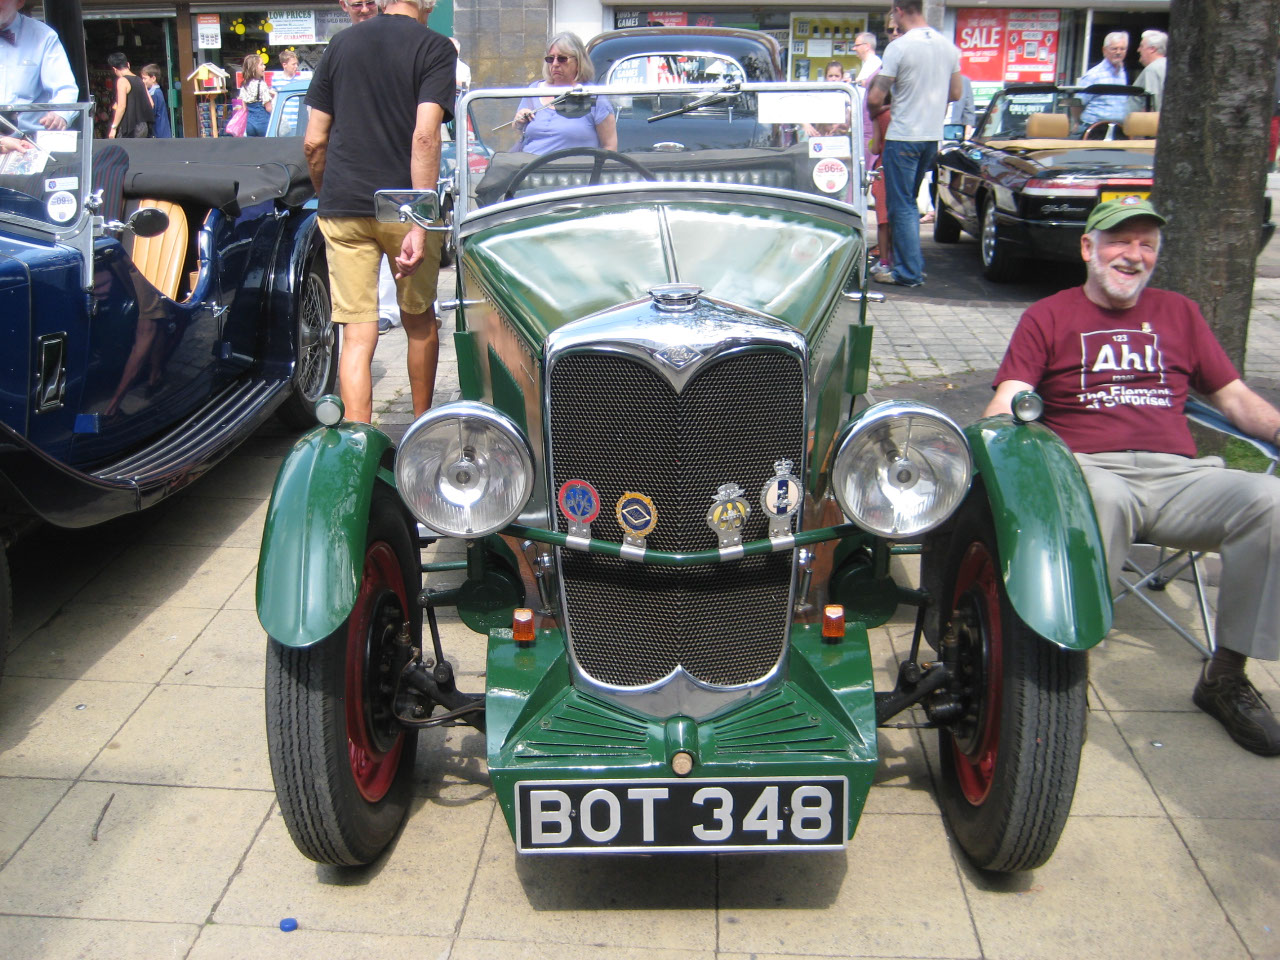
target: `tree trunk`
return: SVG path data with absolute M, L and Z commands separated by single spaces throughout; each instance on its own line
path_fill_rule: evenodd
M 1170 11 L 1169 60 L 1156 154 L 1153 204 L 1168 219 L 1155 284 L 1182 293 L 1196 301 L 1232 361 L 1243 374 L 1245 347 L 1263 214 L 1269 127 L 1274 101 L 1277 54 L 1280 43 L 1280 0 L 1173 0 Z

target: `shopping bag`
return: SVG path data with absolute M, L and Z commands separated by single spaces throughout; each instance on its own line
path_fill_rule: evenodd
M 247 109 L 242 102 L 236 101 L 233 111 L 226 125 L 226 131 L 227 135 L 235 137 L 242 137 L 245 135 L 247 126 Z

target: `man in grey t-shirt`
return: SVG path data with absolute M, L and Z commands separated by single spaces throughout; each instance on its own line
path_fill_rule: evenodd
M 931 167 L 942 133 L 947 104 L 962 97 L 962 84 L 957 47 L 928 25 L 923 15 L 921 0 L 895 0 L 892 10 L 894 20 L 905 33 L 886 47 L 881 70 L 868 92 L 868 106 L 872 117 L 886 110 L 887 95 L 892 92 L 892 112 L 881 162 L 884 174 L 893 239 L 894 269 L 873 271 L 872 277 L 879 282 L 914 287 L 924 283 L 924 264 L 919 241 L 919 220 L 915 200 L 923 179 Z

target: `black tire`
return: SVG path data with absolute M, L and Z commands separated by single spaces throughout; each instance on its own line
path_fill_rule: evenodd
M 935 242 L 942 244 L 950 244 L 957 243 L 961 236 L 961 223 L 947 211 L 945 207 L 940 201 L 935 204 L 935 218 L 933 228 L 933 238 Z
M 983 202 L 980 229 L 979 244 L 984 276 L 993 282 L 1002 283 L 1012 282 L 1018 278 L 1022 271 L 1022 261 L 1011 253 L 1007 242 L 999 240 L 996 225 L 994 199 L 989 195 Z
M 941 770 L 940 803 L 958 843 L 978 867 L 998 872 L 1038 868 L 1052 855 L 1070 811 L 1085 733 L 1087 658 L 1084 652 L 1066 651 L 1035 634 L 1014 612 L 1003 585 L 992 518 L 981 486 L 976 484 L 960 511 L 946 554 L 944 597 L 952 599 L 951 621 L 958 641 L 962 687 L 969 692 L 962 720 L 938 732 Z
M 454 221 L 454 211 L 452 197 L 445 199 L 441 213 L 441 218 L 444 225 L 450 229 L 443 236 L 440 258 L 440 267 L 451 267 L 456 261 L 456 239 L 453 231 Z
M 338 367 L 338 334 L 333 321 L 326 259 L 323 251 L 316 251 L 302 277 L 296 299 L 295 362 L 291 394 L 278 410 L 282 421 L 292 429 L 303 430 L 316 426 L 315 403 L 320 397 L 335 391 Z
M 405 620 L 409 620 L 414 644 L 421 635 L 421 608 L 416 600 L 421 587 L 420 564 L 407 517 L 394 494 L 379 483 L 375 488 L 369 516 L 364 570 L 355 606 L 346 621 L 334 633 L 308 648 L 290 648 L 269 639 L 266 672 L 266 714 L 268 747 L 278 803 L 290 834 L 301 853 L 318 862 L 339 865 L 361 865 L 373 862 L 391 841 L 407 815 L 418 730 L 403 728 L 391 714 L 394 685 L 407 654 L 392 640 Z

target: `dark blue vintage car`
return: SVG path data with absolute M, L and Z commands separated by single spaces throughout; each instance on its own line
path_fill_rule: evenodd
M 66 131 L 47 132 L 33 122 L 51 106 L 0 107 L 0 112 L 35 148 L 0 155 L 0 545 L 7 546 L 38 522 L 80 528 L 148 507 L 194 480 L 277 412 L 299 428 L 313 423 L 312 404 L 335 385 L 337 338 L 332 324 L 323 240 L 305 203 L 314 195 L 299 140 L 234 139 L 93 141 L 88 133 L 89 104 L 56 106 L 69 123 Z M 9 639 L 10 589 L 7 565 L 0 552 L 0 664 Z
M 725 83 L 783 81 L 778 42 L 770 35 L 759 31 L 730 28 L 698 27 L 639 27 L 601 33 L 586 44 L 599 83 L 633 87 L 675 84 L 716 85 L 699 107 L 689 111 L 687 101 L 659 93 L 615 98 L 619 151 L 685 152 L 721 148 L 785 146 L 770 141 L 776 132 L 771 124 L 759 121 L 754 94 L 721 92 Z M 652 119 L 678 106 L 685 110 L 663 119 Z

